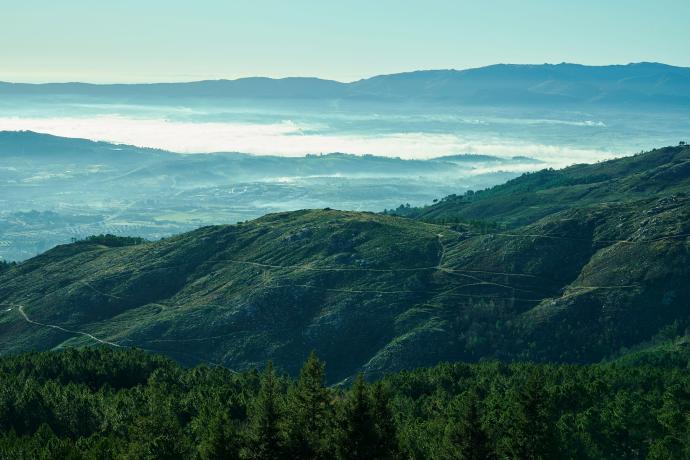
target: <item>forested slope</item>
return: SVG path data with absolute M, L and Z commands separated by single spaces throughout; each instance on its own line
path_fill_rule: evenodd
M 135 351 L 113 351 L 101 348 L 32 354 L 0 359 L 0 458 L 100 459 L 149 458 L 192 459 L 278 458 L 331 459 L 528 458 L 657 459 L 686 458 L 690 453 L 690 376 L 687 369 L 613 365 L 572 366 L 558 365 L 444 364 L 431 368 L 393 374 L 371 385 L 358 378 L 348 389 L 324 387 L 324 365 L 312 355 L 304 365 L 298 380 L 277 374 L 272 368 L 237 374 L 221 368 L 199 367 L 187 370 L 164 358 Z

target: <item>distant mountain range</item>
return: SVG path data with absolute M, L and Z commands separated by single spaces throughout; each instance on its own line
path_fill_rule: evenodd
M 232 80 L 201 81 L 185 83 L 121 84 L 100 85 L 81 83 L 26 84 L 18 83 L 0 83 L 0 96 L 25 96 L 72 95 L 127 99 L 188 98 L 309 99 L 353 99 L 389 101 L 411 100 L 450 104 L 485 105 L 565 105 L 576 104 L 599 105 L 643 105 L 690 106 L 690 68 L 678 67 L 656 63 L 638 63 L 625 65 L 591 66 L 564 63 L 555 65 L 518 65 L 502 64 L 468 70 L 430 70 L 379 76 L 349 83 L 302 77 L 275 79 L 254 77 Z
M 328 362 L 331 379 L 338 381 L 362 370 L 370 376 L 448 361 L 477 361 L 487 359 L 585 363 L 623 356 L 633 350 L 637 359 L 645 349 L 674 353 L 669 341 L 686 346 L 690 325 L 690 254 L 690 147 L 676 146 L 597 164 L 527 174 L 487 191 L 450 196 L 426 208 L 403 208 L 395 215 L 329 210 L 308 210 L 272 214 L 239 225 L 211 226 L 155 242 L 105 236 L 58 247 L 0 273 L 0 353 L 100 344 L 115 347 L 133 346 L 167 354 L 185 363 L 211 362 L 235 369 L 253 368 L 271 358 L 280 368 L 295 374 L 311 349 Z

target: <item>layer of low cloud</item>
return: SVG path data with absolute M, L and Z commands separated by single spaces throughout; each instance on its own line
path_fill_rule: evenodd
M 404 158 L 428 158 L 463 153 L 487 154 L 507 157 L 521 155 L 528 156 L 542 160 L 553 166 L 561 166 L 578 162 L 591 162 L 612 157 L 609 152 L 565 146 L 537 144 L 508 139 L 472 139 L 453 134 L 416 132 L 367 135 L 333 134 L 321 131 L 314 126 L 286 121 L 269 124 L 260 124 L 229 122 L 189 122 L 150 118 L 136 118 L 114 115 L 100 115 L 88 118 L 70 117 L 34 118 L 30 117 L 0 117 L 0 130 L 28 130 L 67 137 L 82 138 L 163 149 L 182 153 L 241 152 L 262 155 L 302 156 L 306 154 L 340 152 L 394 156 Z

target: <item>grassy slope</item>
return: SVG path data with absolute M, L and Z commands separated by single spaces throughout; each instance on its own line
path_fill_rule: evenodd
M 407 212 L 408 216 L 428 220 L 466 220 L 477 219 L 501 222 L 513 226 L 526 224 L 557 212 L 572 208 L 604 203 L 622 203 L 690 190 L 690 148 L 669 147 L 629 157 L 588 165 L 576 165 L 560 170 L 545 170 L 523 175 L 504 184 L 477 193 L 471 197 L 459 196 L 450 196 L 431 206 L 413 209 Z
M 452 213 L 463 218 L 488 217 L 512 223 L 511 229 L 481 235 L 463 226 L 444 226 L 411 219 L 365 213 L 318 210 L 273 214 L 241 225 L 209 227 L 154 243 L 121 246 L 105 240 L 61 246 L 0 274 L 0 337 L 2 353 L 88 344 L 93 339 L 25 322 L 17 311 L 20 304 L 32 320 L 90 333 L 101 339 L 165 353 L 187 364 L 206 360 L 236 369 L 257 366 L 269 358 L 293 374 L 312 348 L 328 362 L 333 380 L 341 380 L 359 369 L 374 374 L 449 360 L 516 359 L 575 362 L 598 361 L 649 340 L 668 325 L 688 323 L 690 262 L 686 235 L 690 233 L 690 200 L 682 192 L 687 189 L 688 173 L 684 173 L 690 151 L 672 148 L 599 165 L 571 167 L 563 172 L 532 174 L 484 193 L 470 203 L 448 200 L 421 211 L 423 219 Z M 557 174 L 558 180 L 544 181 L 542 177 Z
M 59 247 L 25 263 L 2 280 L 0 291 L 3 302 L 23 304 L 32 319 L 73 329 L 87 329 L 97 336 L 170 353 L 181 360 L 209 359 L 244 368 L 271 356 L 285 366 L 294 360 L 295 367 L 311 348 L 318 348 L 350 372 L 396 335 L 394 317 L 417 299 L 425 298 L 431 286 L 419 279 L 428 277 L 440 256 L 439 234 L 451 235 L 441 227 L 377 215 L 331 211 L 308 211 L 273 215 L 239 226 L 210 227 L 155 243 L 115 248 L 85 243 Z M 60 346 L 88 341 L 84 338 L 70 339 L 68 334 L 24 323 L 14 311 L 4 313 L 1 334 L 17 338 L 6 350 Z M 421 294 L 413 291 L 415 285 L 421 286 Z

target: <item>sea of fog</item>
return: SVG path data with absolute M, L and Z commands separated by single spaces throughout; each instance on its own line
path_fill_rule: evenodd
M 47 156 L 23 157 L 19 145 L 0 158 L 0 259 L 23 260 L 72 239 L 104 233 L 156 239 L 202 226 L 248 220 L 273 212 L 326 207 L 377 212 L 402 205 L 423 206 L 450 194 L 489 187 L 535 169 L 604 160 L 690 139 L 690 114 L 679 112 L 655 113 L 643 110 L 555 110 L 515 108 L 457 107 L 419 103 L 376 103 L 360 101 L 250 100 L 227 99 L 211 100 L 123 100 L 55 96 L 47 97 L 4 97 L 0 99 L 0 130 L 27 130 L 56 135 L 163 149 L 181 153 L 232 152 L 292 157 L 335 152 L 421 159 L 465 153 L 486 154 L 512 159 L 500 161 L 479 156 L 475 161 L 406 162 L 391 161 L 382 169 L 382 160 L 339 155 L 275 159 L 230 155 L 174 157 L 159 161 L 141 151 L 141 161 L 132 155 L 83 157 L 70 155 L 70 141 L 51 144 L 53 161 L 46 161 Z M 98 145 L 98 149 L 128 151 L 132 148 Z M 41 142 L 42 136 L 25 135 L 24 142 Z
M 153 101 L 111 100 L 83 97 L 41 98 L 9 98 L 0 101 L 0 130 L 29 130 L 68 137 L 76 137 L 156 148 L 185 153 L 198 153 L 222 151 L 270 155 L 301 156 L 307 154 L 339 152 L 421 159 L 461 153 L 472 153 L 502 156 L 527 156 L 539 159 L 554 167 L 580 162 L 592 162 L 629 154 L 658 146 L 674 144 L 690 134 L 690 113 L 649 113 L 638 109 L 634 111 L 520 109 L 516 108 L 451 107 L 418 103 L 375 103 L 355 101 L 253 100 L 163 100 Z

